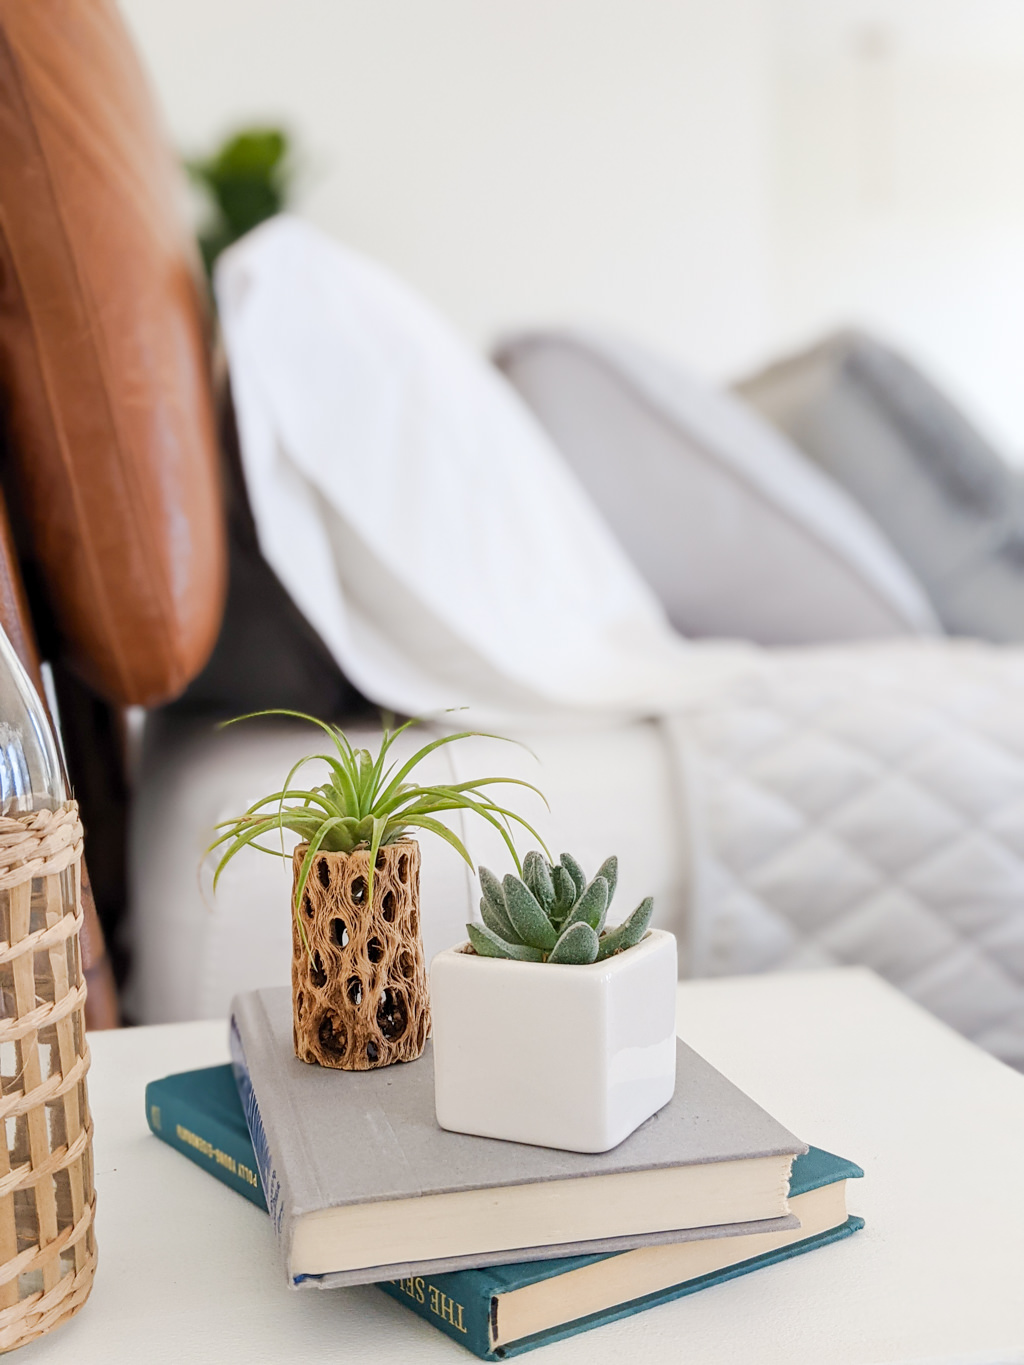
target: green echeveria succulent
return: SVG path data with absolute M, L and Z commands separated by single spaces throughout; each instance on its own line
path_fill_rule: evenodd
M 563 852 L 557 865 L 550 864 L 540 852 L 532 851 L 523 860 L 523 877 L 507 874 L 501 882 L 488 868 L 480 867 L 482 924 L 471 923 L 466 926 L 472 947 L 480 956 L 585 966 L 636 945 L 647 931 L 653 908 L 653 898 L 647 897 L 616 929 L 606 930 L 604 925 L 617 882 L 617 857 L 607 858 L 588 885 L 578 861 Z

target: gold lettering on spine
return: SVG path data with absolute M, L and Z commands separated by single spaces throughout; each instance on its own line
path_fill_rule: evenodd
M 179 1123 L 176 1127 L 176 1136 L 183 1141 L 209 1158 L 213 1159 L 214 1149 L 211 1143 L 187 1129 Z
M 461 1333 L 465 1334 L 468 1330 L 463 1322 L 464 1306 L 445 1294 L 433 1284 L 427 1286 L 430 1298 L 430 1311 L 436 1316 L 446 1321 Z M 416 1282 L 419 1288 L 418 1301 L 423 1303 L 423 1280 L 419 1278 Z M 400 1282 L 404 1290 L 406 1281 Z
M 258 1184 L 257 1176 L 247 1167 L 238 1163 L 231 1155 L 214 1146 L 208 1141 L 200 1137 L 180 1124 L 176 1124 L 175 1131 L 177 1138 L 201 1153 L 209 1159 L 241 1178 L 254 1187 Z
M 390 1282 L 398 1285 L 401 1291 L 411 1298 L 423 1304 L 425 1300 L 425 1283 L 422 1277 L 409 1277 Z M 433 1295 L 433 1287 L 430 1291 Z

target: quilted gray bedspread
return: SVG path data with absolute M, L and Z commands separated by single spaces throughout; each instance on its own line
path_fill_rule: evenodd
M 691 868 L 689 969 L 699 976 L 844 963 L 865 963 L 957 1029 L 1011 1064 L 1024 1069 L 1024 653 L 945 641 L 776 652 L 667 723 L 686 784 Z

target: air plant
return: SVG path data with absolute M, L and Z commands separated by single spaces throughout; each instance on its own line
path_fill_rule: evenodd
M 501 882 L 488 868 L 480 867 L 482 924 L 470 923 L 466 926 L 472 948 L 481 956 L 561 964 L 587 965 L 637 945 L 646 932 L 653 912 L 653 898 L 647 897 L 617 929 L 605 930 L 605 920 L 617 884 L 617 857 L 607 858 L 588 885 L 578 861 L 563 852 L 558 864 L 551 864 L 541 852 L 532 851 L 524 858 L 521 875 L 507 874 Z
M 305 931 L 298 913 L 315 856 L 321 852 L 349 852 L 364 848 L 369 849 L 367 903 L 372 905 L 373 876 L 378 850 L 419 829 L 436 835 L 453 847 L 473 870 L 473 862 L 461 839 L 437 817 L 450 811 L 472 812 L 499 831 L 519 871 L 523 870 L 514 844 L 513 823 L 541 842 L 539 835 L 524 818 L 496 802 L 482 789 L 499 784 L 513 784 L 544 796 L 531 784 L 516 778 L 490 777 L 455 783 L 421 784 L 409 779 L 417 767 L 435 749 L 472 737 L 504 738 L 467 731 L 442 736 L 424 745 L 404 763 L 386 762 L 395 740 L 418 721 L 410 720 L 392 730 L 386 726 L 377 754 L 353 746 L 342 729 L 300 712 L 275 709 L 240 717 L 226 724 L 267 715 L 292 716 L 319 727 L 331 739 L 334 752 L 311 754 L 298 761 L 289 772 L 281 790 L 264 797 L 239 816 L 217 824 L 218 836 L 206 852 L 225 846 L 214 875 L 214 889 L 227 864 L 245 847 L 287 859 L 292 855 L 285 849 L 284 830 L 293 831 L 307 845 L 296 884 L 293 907 L 305 943 Z M 328 765 L 328 781 L 308 788 L 291 785 L 300 769 L 316 760 Z M 280 847 L 271 847 L 260 841 L 275 830 L 280 832 Z

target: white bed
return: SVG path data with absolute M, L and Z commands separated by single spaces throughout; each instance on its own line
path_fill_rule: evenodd
M 556 854 L 567 848 L 589 869 L 613 851 L 622 857 L 616 909 L 624 915 L 644 894 L 655 894 L 657 924 L 678 934 L 683 974 L 716 975 L 851 962 L 869 965 L 942 1018 L 1010 1063 L 1024 1068 L 1024 679 L 1024 652 L 938 641 L 752 652 L 745 672 L 731 663 L 670 718 L 524 735 L 536 756 L 496 740 L 474 740 L 438 759 L 438 775 L 498 772 L 533 780 L 551 800 L 552 814 L 527 795 L 517 807 L 536 824 Z M 317 747 L 315 732 L 297 722 L 259 721 L 221 732 L 204 723 L 164 721 L 152 724 L 146 742 L 131 841 L 135 969 L 127 1001 L 134 1018 L 148 1022 L 223 1015 L 235 990 L 288 981 L 290 957 L 289 870 L 266 856 L 248 852 L 235 861 L 212 896 L 212 860 L 202 858 L 213 824 L 275 788 L 297 756 Z M 427 956 L 458 940 L 478 898 L 475 882 L 451 848 L 423 838 L 422 919 Z M 508 858 L 493 832 L 467 821 L 461 830 L 475 860 L 509 871 Z M 701 645 L 705 664 L 720 647 Z
M 734 400 L 629 349 L 562 334 L 534 335 L 505 349 L 502 363 L 533 409 L 397 279 L 298 222 L 269 222 L 220 259 L 218 288 L 249 495 L 263 556 L 345 676 L 367 696 L 408 715 L 473 703 L 456 726 L 524 737 L 538 757 L 499 741 L 475 741 L 437 756 L 438 775 L 523 775 L 547 792 L 552 812 L 524 800 L 555 855 L 568 849 L 590 870 L 613 852 L 621 858 L 620 915 L 653 893 L 657 924 L 677 932 L 683 972 L 708 975 L 837 962 L 866 963 L 1002 1058 L 1024 1068 L 1024 652 L 944 639 L 926 595 L 891 545 L 841 488 Z M 274 790 L 318 735 L 300 724 L 262 721 L 218 733 L 210 723 L 163 715 L 150 720 L 131 831 L 133 971 L 127 1007 L 142 1022 L 223 1015 L 235 990 L 287 980 L 290 956 L 288 868 L 256 852 L 237 858 L 213 898 L 207 847 L 214 825 Z M 472 881 L 453 851 L 424 839 L 422 909 L 427 956 L 459 939 L 477 901 Z M 507 857 L 490 830 L 463 824 L 474 860 L 508 871 Z M 684 638 L 715 633 L 760 641 L 744 646 Z

